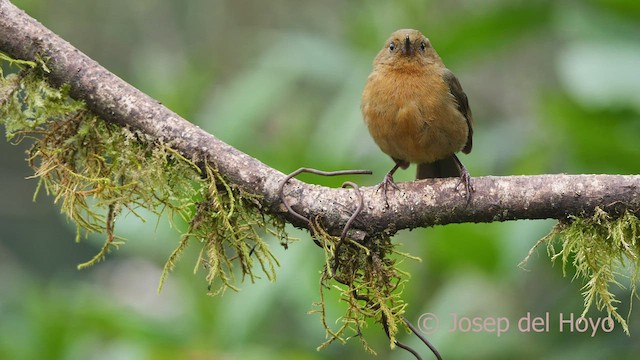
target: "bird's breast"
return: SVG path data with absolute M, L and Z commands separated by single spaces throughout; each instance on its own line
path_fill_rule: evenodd
M 467 140 L 468 126 L 464 117 L 458 110 L 455 101 L 442 77 L 428 74 L 417 75 L 413 74 L 374 72 L 369 78 L 363 92 L 362 105 L 363 116 L 371 134 L 378 146 L 387 154 L 393 158 L 415 163 L 429 163 L 446 157 L 461 150 Z

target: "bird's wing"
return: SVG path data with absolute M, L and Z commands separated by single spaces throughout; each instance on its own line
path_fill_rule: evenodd
M 455 75 L 450 70 L 446 69 L 443 75 L 443 80 L 447 83 L 450 92 L 454 97 L 457 103 L 458 109 L 464 116 L 467 122 L 468 128 L 468 134 L 467 141 L 462 151 L 462 152 L 466 154 L 470 153 L 472 148 L 473 124 L 473 120 L 470 108 L 468 103 L 468 99 Z

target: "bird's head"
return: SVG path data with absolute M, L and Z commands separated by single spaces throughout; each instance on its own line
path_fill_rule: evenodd
M 391 65 L 395 64 L 420 63 L 427 63 L 440 61 L 439 57 L 431 45 L 430 40 L 417 30 L 409 29 L 402 29 L 394 32 L 386 42 L 384 47 L 379 53 L 374 61 L 374 65 L 381 64 L 387 64 Z

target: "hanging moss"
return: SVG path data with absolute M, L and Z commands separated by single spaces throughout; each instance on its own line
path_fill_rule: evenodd
M 234 272 L 234 267 L 239 266 L 243 281 L 247 275 L 253 283 L 258 276 L 252 271 L 256 259 L 263 273 L 271 281 L 275 280 L 275 266 L 280 264 L 270 251 L 268 245 L 263 241 L 261 232 L 265 230 L 281 239 L 286 247 L 288 238 L 284 230 L 284 222 L 266 217 L 259 210 L 260 206 L 255 195 L 246 193 L 227 184 L 216 170 L 207 165 L 206 170 L 207 179 L 212 179 L 202 199 L 196 205 L 195 215 L 191 219 L 187 231 L 165 265 L 160 286 L 180 255 L 191 241 L 200 241 L 202 246 L 194 272 L 201 266 L 208 270 L 206 278 L 209 284 L 210 294 L 216 295 L 228 288 L 236 290 Z M 219 285 L 212 290 L 215 280 L 219 280 Z
M 529 258 L 537 246 L 543 243 L 547 244 L 547 251 L 552 261 L 561 260 L 565 276 L 567 266 L 571 266 L 576 270 L 573 279 L 582 279 L 585 285 L 581 288 L 584 299 L 583 317 L 594 304 L 599 311 L 604 310 L 621 324 L 625 332 L 629 334 L 627 322 L 618 312 L 618 306 L 620 302 L 610 290 L 611 285 L 623 287 L 621 280 L 625 273 L 629 273 L 630 293 L 630 310 L 632 302 L 637 295 L 637 288 L 640 272 L 640 222 L 636 216 L 628 211 L 619 217 L 613 217 L 597 207 L 595 213 L 592 217 L 572 217 L 556 225 L 549 234 L 542 239 L 532 248 L 524 262 Z
M 28 153 L 28 160 L 38 181 L 35 197 L 42 191 L 53 197 L 63 213 L 77 226 L 77 242 L 91 233 L 106 233 L 106 240 L 101 250 L 90 260 L 77 267 L 82 269 L 103 260 L 108 253 L 126 241 L 114 232 L 118 216 L 125 211 L 139 217 L 139 209 L 146 209 L 158 215 L 167 214 L 170 222 L 179 219 L 190 226 L 167 262 L 160 283 L 160 287 L 180 254 L 191 243 L 199 243 L 202 249 L 196 265 L 206 269 L 208 283 L 218 289 L 212 295 L 227 288 L 237 289 L 234 273 L 239 272 L 243 281 L 246 275 L 253 281 L 258 277 L 254 263 L 257 259 L 259 270 L 270 280 L 275 280 L 275 267 L 279 264 L 262 238 L 266 232 L 272 233 L 284 243 L 288 241 L 283 222 L 267 216 L 261 211 L 257 197 L 227 184 L 211 164 L 202 169 L 168 146 L 139 132 L 103 121 L 86 109 L 83 103 L 69 98 L 69 88 L 54 89 L 49 86 L 40 72 L 47 70 L 32 63 L 11 61 L 11 65 L 19 67 L 22 72 L 5 77 L 0 73 L 0 122 L 5 126 L 7 141 L 19 143 L 26 139 L 34 142 Z
M 354 337 L 358 337 L 366 350 L 375 354 L 364 338 L 362 329 L 366 327 L 369 320 L 380 322 L 388 334 L 391 348 L 395 348 L 399 326 L 406 326 L 402 319 L 407 303 L 400 297 L 409 274 L 400 270 L 398 266 L 400 262 L 394 257 L 408 258 L 420 261 L 420 259 L 398 252 L 389 237 L 367 240 L 364 244 L 348 238 L 342 239 L 327 234 L 316 220 L 313 225 L 314 238 L 324 249 L 326 262 L 320 281 L 320 301 L 314 304 L 317 309 L 310 312 L 319 314 L 328 339 L 317 349 L 322 349 L 335 341 L 343 343 Z M 334 289 L 340 292 L 340 300 L 346 303 L 346 310 L 339 320 L 340 325 L 335 329 L 328 325 L 326 317 L 325 290 Z

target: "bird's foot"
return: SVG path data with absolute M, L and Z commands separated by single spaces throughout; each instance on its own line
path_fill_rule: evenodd
M 461 169 L 461 174 L 459 178 L 458 182 L 455 188 L 456 191 L 459 191 L 460 185 L 464 185 L 466 201 L 466 206 L 470 203 L 472 198 L 472 194 L 475 190 L 471 181 L 471 178 L 469 173 L 464 166 Z
M 394 182 L 393 176 L 391 172 L 386 174 L 384 180 L 382 181 L 378 187 L 377 191 L 381 191 L 379 190 L 382 189 L 386 207 L 389 207 L 387 195 L 387 192 L 389 188 L 393 188 L 395 190 L 399 190 L 399 189 L 398 185 Z

